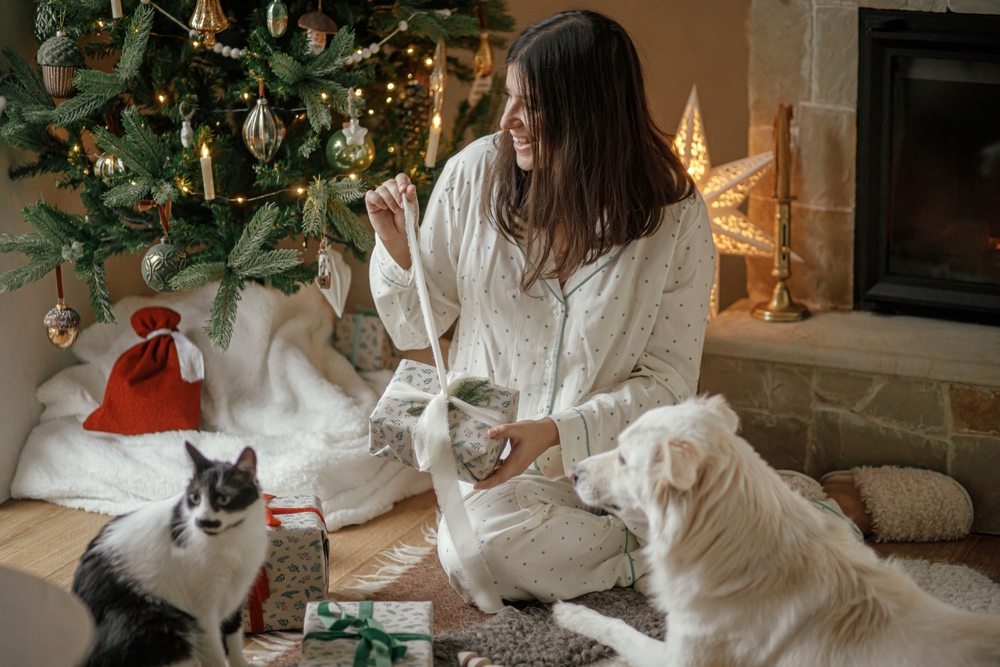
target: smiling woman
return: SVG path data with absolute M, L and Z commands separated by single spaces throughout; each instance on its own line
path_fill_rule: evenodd
M 566 475 L 584 458 L 616 448 L 616 435 L 648 408 L 677 403 L 695 392 L 716 257 L 705 206 L 663 132 L 653 124 L 646 100 L 640 63 L 628 34 L 615 22 L 591 11 L 561 12 L 529 28 L 512 44 L 507 61 L 506 102 L 497 134 L 480 139 L 449 160 L 435 186 L 420 226 L 418 257 L 425 270 L 437 337 L 458 321 L 448 367 L 520 391 L 517 422 L 492 428 L 489 437 L 509 441 L 511 451 L 488 479 L 463 489 L 467 508 L 500 596 L 509 600 L 573 598 L 584 593 L 633 584 L 645 571 L 635 553 L 645 542 L 645 522 L 641 516 L 596 514 L 577 497 Z M 404 228 L 403 201 L 416 202 L 415 190 L 404 173 L 365 194 L 368 212 L 377 236 L 369 270 L 375 304 L 395 343 L 401 350 L 427 347 Z M 440 523 L 438 554 L 454 588 L 469 601 L 473 598 L 446 524 Z

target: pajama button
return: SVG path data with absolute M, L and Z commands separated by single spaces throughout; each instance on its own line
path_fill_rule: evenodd
M 537 413 L 537 414 L 542 415 L 546 414 L 546 412 L 545 408 L 538 408 Z
M 552 361 L 551 359 L 547 359 L 545 362 L 546 367 L 551 367 L 552 365 Z

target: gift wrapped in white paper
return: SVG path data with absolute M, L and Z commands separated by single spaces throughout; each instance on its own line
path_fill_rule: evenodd
M 298 667 L 350 667 L 360 664 L 375 664 L 375 653 L 388 653 L 394 667 L 433 667 L 433 653 L 431 637 L 433 623 L 432 602 L 309 602 L 306 610 L 302 652 Z M 364 637 L 358 632 L 364 628 Z

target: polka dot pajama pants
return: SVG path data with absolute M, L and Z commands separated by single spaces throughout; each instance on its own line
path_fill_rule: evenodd
M 524 474 L 494 489 L 477 492 L 465 486 L 466 507 L 482 544 L 481 549 L 493 578 L 498 582 L 498 593 L 506 600 L 540 600 L 546 602 L 569 599 L 591 592 L 632 585 L 645 571 L 638 550 L 644 543 L 647 534 L 644 517 L 601 515 L 582 503 L 568 480 L 551 481 L 540 475 Z M 470 605 L 472 601 L 446 522 L 439 521 L 438 549 L 439 558 L 452 586 Z

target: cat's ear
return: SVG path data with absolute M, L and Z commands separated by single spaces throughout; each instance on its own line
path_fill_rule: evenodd
M 253 449 L 248 447 L 243 450 L 233 467 L 237 468 L 237 469 L 254 474 L 256 473 L 257 458 Z
M 194 463 L 196 472 L 200 472 L 205 469 L 211 466 L 212 462 L 203 455 L 201 453 L 196 447 L 189 442 L 185 442 L 185 446 L 190 457 Z

